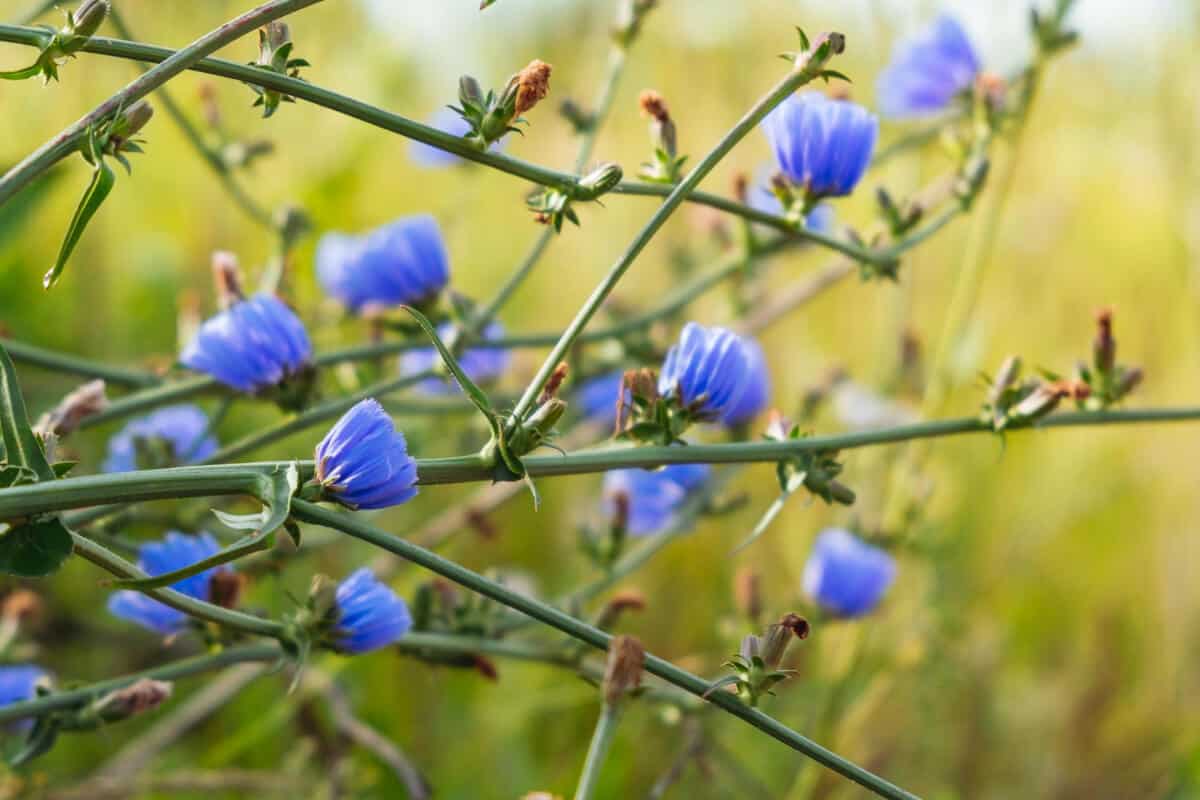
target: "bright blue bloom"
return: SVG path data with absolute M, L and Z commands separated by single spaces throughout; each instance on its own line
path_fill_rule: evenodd
M 368 398 L 355 405 L 333 426 L 315 449 L 316 476 L 331 497 L 350 508 L 377 509 L 404 503 L 417 494 L 417 462 L 409 456 L 403 434 L 397 431 L 391 418 L 375 399 Z
M 710 467 L 705 464 L 676 464 L 652 471 L 635 468 L 608 471 L 605 475 L 603 493 L 609 515 L 615 514 L 618 495 L 624 495 L 628 502 L 627 533 L 636 536 L 649 535 L 664 529 L 672 520 L 678 508 L 692 491 L 700 487 L 710 476 Z
M 747 204 L 756 210 L 773 215 L 782 215 L 786 212 L 778 198 L 771 190 L 769 184 L 766 180 L 756 182 L 747 191 Z M 831 204 L 822 202 L 812 208 L 805 219 L 805 229 L 828 235 L 834 234 L 837 214 Z
M 972 86 L 981 68 L 980 60 L 963 29 L 954 17 L 944 13 L 916 36 L 897 42 L 890 62 L 877 79 L 878 102 L 882 113 L 891 117 L 916 117 L 934 115 L 947 109 L 958 95 Z
M 780 169 L 793 184 L 804 189 L 811 198 L 849 195 L 862 177 L 870 161 L 878 135 L 878 119 L 863 107 L 850 101 L 831 99 L 818 92 L 808 91 L 791 96 L 770 113 L 762 123 Z
M 38 683 L 48 678 L 48 674 L 40 668 L 34 665 L 6 665 L 0 667 L 0 707 L 35 698 Z
M 450 276 L 446 249 L 436 220 L 430 214 L 405 217 L 361 235 L 330 233 L 323 236 L 317 246 L 315 259 L 318 278 L 323 287 L 356 314 L 368 306 L 388 307 L 419 304 L 434 299 L 447 284 Z
M 733 407 L 750 376 L 750 363 L 740 337 L 728 330 L 718 327 L 707 328 L 691 321 L 683 328 L 679 343 L 669 350 L 659 375 L 658 390 L 662 396 L 673 396 L 700 417 L 718 419 Z
M 875 609 L 895 578 L 896 566 L 894 559 L 886 551 L 865 543 L 844 529 L 832 528 L 820 532 L 803 571 L 803 587 L 805 592 L 824 609 L 839 616 L 852 617 L 864 615 Z
M 571 396 L 570 402 L 575 405 L 584 418 L 611 425 L 615 423 L 617 402 L 622 386 L 624 371 L 618 370 L 592 377 L 579 385 Z
M 338 586 L 335 596 L 338 613 L 337 631 L 339 649 L 351 653 L 363 653 L 393 644 L 404 636 L 412 627 L 412 618 L 406 603 L 386 585 L 380 582 L 368 568 L 360 568 Z
M 721 421 L 727 425 L 739 425 L 750 421 L 764 410 L 770 402 L 771 385 L 768 366 L 762 347 L 754 338 L 742 337 L 741 342 L 746 354 L 747 373 L 742 390 L 722 415 Z
M 186 367 L 208 374 L 219 382 L 239 391 L 251 393 L 274 386 L 308 365 L 311 355 L 311 345 L 302 322 L 283 302 L 273 295 L 259 294 L 236 304 L 205 321 L 181 355 L 180 360 Z
M 485 383 L 497 379 L 507 368 L 511 359 L 510 351 L 500 348 L 478 346 L 465 348 L 458 357 L 458 363 L 466 374 L 477 383 Z M 401 358 L 401 373 L 410 375 L 426 371 L 442 364 L 440 355 L 432 348 L 407 351 Z M 437 394 L 449 394 L 461 391 L 453 377 L 428 379 L 419 385 L 426 392 Z M 505 330 L 499 322 L 493 321 L 483 328 L 482 335 L 483 340 L 497 340 L 505 338 Z M 445 342 L 452 332 L 452 327 L 448 322 L 438 327 L 438 334 Z
M 411 139 L 409 146 L 409 155 L 413 162 L 421 167 L 438 168 L 453 166 L 465 161 L 458 156 L 440 149 Z M 471 127 L 458 113 L 447 107 L 441 107 L 427 121 L 428 125 L 455 136 L 465 136 L 470 133 Z M 492 144 L 497 149 L 502 149 L 502 141 Z
M 171 463 L 176 464 L 194 463 L 206 459 L 219 448 L 215 438 L 207 435 L 209 420 L 202 410 L 193 405 L 184 404 L 161 408 L 144 417 L 133 420 L 109 440 L 107 457 L 102 466 L 104 472 L 121 472 L 137 470 L 137 442 L 159 440 L 170 448 Z
M 207 531 L 194 536 L 170 530 L 162 541 L 143 544 L 140 549 L 138 567 L 152 577 L 179 570 L 215 555 L 221 549 L 215 539 Z M 140 592 L 132 590 L 123 590 L 111 595 L 107 608 L 114 615 L 136 623 L 164 636 L 170 635 L 182 629 L 187 619 L 187 615 Z M 221 565 L 171 584 L 172 589 L 193 598 L 204 601 L 210 601 L 210 581 L 214 574 L 231 569 L 226 565 Z

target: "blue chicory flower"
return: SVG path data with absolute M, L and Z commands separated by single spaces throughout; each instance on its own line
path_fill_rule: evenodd
M 402 218 L 361 235 L 330 233 L 323 236 L 317 246 L 315 260 L 318 278 L 323 287 L 353 312 L 358 313 L 366 308 L 421 304 L 434 299 L 448 283 L 450 276 L 446 249 L 436 220 L 430 215 L 417 215 Z
M 419 166 L 427 168 L 441 168 L 453 166 L 465 162 L 459 156 L 415 140 L 411 140 L 409 146 L 409 155 L 412 161 Z M 471 126 L 461 115 L 447 107 L 441 107 L 426 121 L 429 126 L 455 136 L 463 137 L 471 132 Z M 502 149 L 503 140 L 493 143 L 494 149 Z
M 360 568 L 338 586 L 335 595 L 338 616 L 336 630 L 338 646 L 343 651 L 356 654 L 368 652 L 394 643 L 407 634 L 413 623 L 407 604 L 387 586 L 379 581 L 369 568 Z
M 748 422 L 762 412 L 769 405 L 771 389 L 769 370 L 764 351 L 758 341 L 749 337 L 741 337 L 741 342 L 746 355 L 747 371 L 742 390 L 721 416 L 721 420 L 725 425 L 735 426 Z
M 252 393 L 275 386 L 307 366 L 311 356 L 311 345 L 302 322 L 281 300 L 271 294 L 259 294 L 243 300 L 205 321 L 181 355 L 180 360 L 187 367 L 208 374 L 219 382 L 239 391 Z
M 711 470 L 707 464 L 675 464 L 653 471 L 635 468 L 608 471 L 605 475 L 603 489 L 605 505 L 610 516 L 616 512 L 617 495 L 623 495 L 628 504 L 627 531 L 630 535 L 639 536 L 649 535 L 664 529 L 672 520 L 679 507 L 690 493 L 701 486 L 709 477 Z
M 506 349 L 491 347 L 467 346 L 458 357 L 458 363 L 466 374 L 477 383 L 486 383 L 496 379 L 508 368 L 512 354 Z M 401 356 L 401 374 L 411 375 L 429 370 L 441 364 L 441 357 L 433 347 L 408 351 Z M 448 394 L 461 391 L 453 377 L 442 378 L 432 378 L 421 382 L 420 389 L 433 394 Z M 482 336 L 483 340 L 499 340 L 504 338 L 505 330 L 497 320 L 483 327 Z M 452 334 L 452 327 L 448 322 L 438 326 L 438 335 L 444 341 Z
M 137 459 L 139 442 L 162 442 L 169 450 L 170 464 L 156 465 L 185 464 L 199 462 L 211 456 L 219 448 L 216 439 L 208 434 L 209 420 L 203 411 L 194 405 L 182 404 L 159 409 L 146 416 L 134 419 L 109 440 L 107 457 L 102 466 L 103 471 L 110 473 L 132 471 L 139 468 Z
M 581 415 L 586 419 L 609 425 L 615 424 L 618 398 L 621 392 L 624 375 L 624 371 L 619 369 L 590 378 L 577 386 L 571 397 L 571 403 L 577 407 Z
M 152 577 L 179 570 L 208 558 L 219 552 L 220 547 L 211 534 L 204 532 L 194 536 L 170 530 L 162 541 L 143 544 L 139 551 L 138 567 Z M 130 590 L 123 590 L 113 594 L 108 601 L 108 610 L 116 616 L 136 623 L 164 636 L 176 633 L 185 625 L 187 615 L 141 592 Z M 222 565 L 183 579 L 171 585 L 172 589 L 193 598 L 210 602 L 210 581 L 217 572 L 230 571 L 230 567 Z
M 896 43 L 890 63 L 877 78 L 877 96 L 881 112 L 888 117 L 907 118 L 934 115 L 946 110 L 958 95 L 972 86 L 981 68 L 980 60 L 964 30 L 955 18 L 948 14 L 943 14 L 915 36 Z
M 409 454 L 403 434 L 397 431 L 391 418 L 375 399 L 368 398 L 355 405 L 333 426 L 315 449 L 316 477 L 329 497 L 351 508 L 378 509 L 404 503 L 417 494 L 417 463 Z
M 707 328 L 691 321 L 683 329 L 679 343 L 669 350 L 659 375 L 658 390 L 663 397 L 675 397 L 700 418 L 718 419 L 733 407 L 750 376 L 750 363 L 740 337 L 728 330 L 718 327 Z
M 863 107 L 848 100 L 835 100 L 812 90 L 791 96 L 770 113 L 761 125 L 773 149 L 778 165 L 788 180 L 805 191 L 809 200 L 850 194 L 862 177 L 870 161 L 878 135 L 878 119 Z
M 819 534 L 804 569 L 802 582 L 804 590 L 821 607 L 838 616 L 853 617 L 865 615 L 875 609 L 894 580 L 897 567 L 892 556 L 885 551 L 862 541 L 845 529 L 829 528 Z
M 0 707 L 31 699 L 36 696 L 39 683 L 48 679 L 48 673 L 39 667 L 31 664 L 0 666 Z

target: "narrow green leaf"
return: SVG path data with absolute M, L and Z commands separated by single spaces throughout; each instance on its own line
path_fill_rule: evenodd
M 70 256 L 91 219 L 107 197 L 115 184 L 115 172 L 100 158 L 96 158 L 92 178 L 80 201 L 71 221 L 54 266 L 46 274 L 43 279 L 43 284 L 46 289 L 53 287 L 58 280 Z
M 51 481 L 56 477 L 29 423 L 25 404 L 17 379 L 14 365 L 6 349 L 0 346 L 0 370 L 3 374 L 0 378 L 0 425 L 7 460 L 10 464 L 23 466 L 32 469 L 38 480 Z
M 27 578 L 42 578 L 54 573 L 70 555 L 73 549 L 72 536 L 57 517 L 29 523 L 12 528 L 0 536 L 0 573 Z
M 265 505 L 260 515 L 234 515 L 213 511 L 223 523 L 234 529 L 250 529 L 251 533 L 210 557 L 182 569 L 145 579 L 122 580 L 113 583 L 115 587 L 142 590 L 167 587 L 187 578 L 272 546 L 274 533 L 286 524 L 289 518 L 292 499 L 299 485 L 299 466 L 294 461 L 285 468 L 278 468 L 262 475 L 258 489 L 258 499 Z M 257 525 L 250 524 L 257 516 Z
M 434 344 L 446 366 L 469 399 L 487 420 L 490 428 L 496 433 L 499 427 L 494 410 L 487 396 L 462 369 L 458 362 L 442 341 L 432 323 L 418 310 L 410 306 L 402 306 L 416 321 Z
M 37 62 L 26 68 L 18 70 L 4 72 L 0 72 L 0 79 L 7 80 L 24 80 L 38 75 L 42 70 L 40 62 Z

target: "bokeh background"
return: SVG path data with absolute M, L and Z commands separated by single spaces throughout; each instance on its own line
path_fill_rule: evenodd
M 940 440 L 923 455 L 900 563 L 899 579 L 881 610 L 861 623 L 821 626 L 791 659 L 801 675 L 767 706 L 779 719 L 925 797 L 1200 797 L 1200 493 L 1197 488 L 1200 427 L 1180 425 L 1089 428 Z M 1200 15 L 1192 2 L 1081 1 L 1074 20 L 1083 45 L 1052 65 L 1020 148 L 998 147 L 997 171 L 1016 158 L 1014 177 L 970 322 L 952 344 L 954 383 L 944 414 L 973 414 L 983 397 L 979 374 L 1011 354 L 1062 372 L 1088 353 L 1096 308 L 1114 306 L 1121 360 L 1143 365 L 1147 378 L 1130 405 L 1187 405 L 1200 395 L 1200 199 Z M 145 131 L 148 145 L 93 223 L 56 291 L 39 288 L 87 174 L 81 161 L 68 161 L 0 212 L 0 321 L 14 338 L 112 362 L 167 367 L 178 351 L 177 318 L 188 293 L 213 310 L 208 261 L 214 249 L 234 250 L 255 279 L 274 243 L 240 213 L 164 114 Z M 554 106 L 568 97 L 589 104 L 602 75 L 613 3 L 503 0 L 482 15 L 473 0 L 421 3 L 328 1 L 290 20 L 298 53 L 314 63 L 306 78 L 420 120 L 452 100 L 460 73 L 494 86 L 535 56 L 554 64 L 551 100 L 531 113 L 528 134 L 509 143 L 513 155 L 560 168 L 572 163 L 576 142 Z M 300 204 L 320 230 L 359 230 L 417 211 L 435 213 L 447 236 L 456 291 L 487 298 L 540 232 L 523 207 L 521 181 L 478 167 L 426 170 L 412 164 L 406 140 L 303 104 L 261 121 L 246 87 L 186 74 L 170 90 L 199 124 L 202 86 L 214 86 L 227 130 L 237 139 L 271 139 L 276 149 L 241 177 L 267 207 Z M 498 680 L 384 654 L 324 662 L 359 715 L 406 751 L 442 797 L 517 797 L 532 789 L 572 792 L 599 705 L 593 687 L 550 666 L 500 662 Z M 845 30 L 850 45 L 838 68 L 853 77 L 852 96 L 868 105 L 892 40 L 942 8 L 937 3 L 665 2 L 649 18 L 594 154 L 633 169 L 651 153 L 636 94 L 654 87 L 671 103 L 683 152 L 702 155 L 782 71 L 773 54 L 796 47 L 793 27 Z M 877 526 L 888 501 L 894 464 L 914 453 L 894 447 L 846 454 L 846 479 L 860 497 L 850 510 L 795 499 L 756 546 L 730 557 L 775 494 L 770 466 L 747 469 L 733 486 L 745 505 L 703 522 L 619 587 L 643 592 L 648 607 L 621 622 L 655 653 L 713 675 L 748 628 L 735 611 L 732 583 L 739 566 L 759 572 L 769 615 L 806 609 L 799 578 L 813 536 L 826 525 Z M 974 220 L 964 218 L 905 258 L 898 283 L 847 281 L 764 332 L 778 408 L 790 412 L 837 367 L 868 390 L 891 390 L 905 337 L 934 352 Z M 284 675 L 257 680 L 146 765 L 143 777 L 193 770 L 266 770 L 303 783 L 305 796 L 404 797 L 402 785 L 383 762 L 335 736 L 319 694 L 287 694 Z M 540 513 L 522 496 L 491 517 L 497 537 L 461 531 L 445 551 L 468 566 L 520 576 L 549 598 L 595 575 L 578 548 L 578 525 L 595 518 L 599 476 L 544 480 Z M 164 644 L 100 611 L 106 593 L 89 565 L 74 562 L 37 589 L 47 606 L 31 637 L 39 661 L 65 680 L 97 680 L 196 652 L 193 640 Z M 567 228 L 501 317 L 511 331 L 546 331 L 564 325 L 653 208 L 652 199 L 616 197 L 582 210 L 583 228 Z M 705 754 L 685 771 L 675 797 L 860 797 L 863 793 L 732 719 L 704 715 Z M 132 64 L 86 55 L 64 67 L 62 84 L 6 83 L 0 90 L 0 163 L 13 163 L 133 76 Z M 691 269 L 718 257 L 731 222 L 693 207 L 679 212 L 617 289 L 620 304 L 645 308 Z M 626 715 L 601 784 L 602 797 L 641 797 L 671 763 L 690 730 L 677 716 L 647 702 Z M 203 685 L 179 683 L 175 702 L 150 717 L 67 739 L 34 766 L 35 784 L 76 787 Z M 249 4 L 116 0 L 143 40 L 180 46 Z M 990 68 L 1006 74 L 1029 58 L 1025 4 L 995 1 L 956 4 Z M 257 577 L 249 602 L 277 614 L 290 609 L 315 569 L 339 576 L 374 556 L 362 544 L 342 544 L 291 558 L 281 572 Z M 905 195 L 952 166 L 936 144 L 874 171 L 838 214 L 848 225 L 869 225 L 874 185 Z M 311 236 L 292 259 L 289 293 L 323 348 L 365 339 L 363 325 L 342 320 L 313 281 Z M 419 456 L 447 455 L 479 446 L 481 430 L 468 418 L 399 419 Z M 472 490 L 435 487 L 377 521 L 400 536 Z M 764 284 L 743 288 L 754 301 L 820 267 L 829 256 L 807 250 L 772 259 Z M 737 172 L 753 173 L 769 156 L 764 138 L 752 134 L 705 184 L 726 194 Z M 20 374 L 35 413 L 72 388 L 72 380 L 25 367 Z M 728 322 L 736 305 L 726 287 L 656 333 L 665 344 L 683 319 Z M 220 428 L 225 441 L 272 422 L 279 412 L 246 402 Z M 97 469 L 109 429 L 71 439 L 84 471 Z M 255 455 L 303 458 L 323 431 L 313 429 Z M 499 390 L 517 392 L 544 355 L 523 351 Z M 829 433 L 848 426 L 836 403 L 823 406 L 811 427 Z M 0 45 L 0 67 L 20 66 L 31 51 Z M 428 577 L 406 569 L 395 583 L 408 596 Z M 256 55 L 249 39 L 221 54 L 245 62 Z M 131 534 L 157 537 L 163 528 L 146 519 Z M 2 17 L 15 18 L 26 3 L 4 0 Z

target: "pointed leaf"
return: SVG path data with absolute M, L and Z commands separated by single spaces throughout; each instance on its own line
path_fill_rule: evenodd
M 58 280 L 70 256 L 91 219 L 107 197 L 115 184 L 115 173 L 101 158 L 97 156 L 91 181 L 84 193 L 71 221 L 54 266 L 46 274 L 43 279 L 43 286 L 48 289 L 54 286 Z
M 0 428 L 7 460 L 10 465 L 24 466 L 32 470 L 38 480 L 50 481 L 55 479 L 55 475 L 47 460 L 39 442 L 31 429 L 24 401 L 17 379 L 13 363 L 5 348 L 0 346 L 0 404 Z
M 729 675 L 719 679 L 711 684 L 701 697 L 706 700 L 710 695 L 726 686 L 738 683 L 742 678 L 737 675 Z
M 442 341 L 430 321 L 418 310 L 410 306 L 402 306 L 416 321 L 432 341 L 446 366 L 469 399 L 484 416 L 493 432 L 497 434 L 499 426 L 495 412 L 487 396 L 462 369 L 458 362 Z
M 73 541 L 70 533 L 58 518 L 50 518 L 14 527 L 0 535 L 0 573 L 28 578 L 42 578 L 54 573 L 70 555 L 73 549 Z
M 18 70 L 4 72 L 0 72 L 0 79 L 7 80 L 24 80 L 36 76 L 43 70 L 40 61 L 26 68 Z

